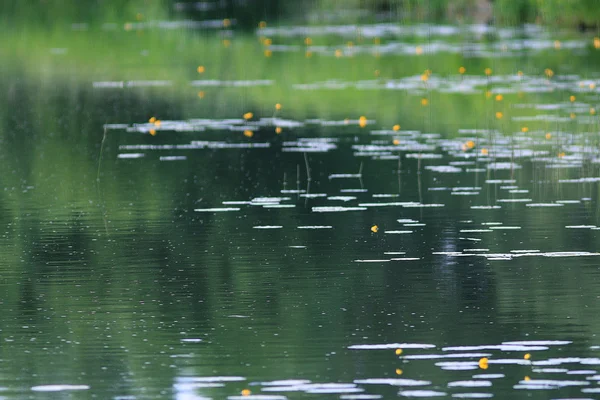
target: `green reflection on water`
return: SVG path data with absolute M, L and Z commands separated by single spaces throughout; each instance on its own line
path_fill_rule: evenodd
M 157 20 L 150 20 L 147 26 L 117 23 L 114 29 L 108 30 L 93 25 L 84 30 L 70 29 L 68 23 L 57 24 L 50 30 L 34 25 L 4 31 L 8 38 L 1 54 L 10 61 L 4 67 L 9 71 L 25 71 L 28 78 L 39 77 L 50 90 L 57 85 L 89 84 L 93 81 L 114 81 L 169 80 L 171 89 L 158 92 L 143 89 L 135 90 L 141 96 L 163 96 L 167 93 L 180 99 L 180 116 L 184 118 L 202 115 L 240 115 L 251 109 L 258 116 L 271 116 L 276 103 L 284 104 L 283 115 L 299 118 L 357 118 L 361 115 L 378 120 L 383 127 L 400 123 L 405 128 L 416 127 L 452 135 L 457 128 L 464 125 L 517 131 L 522 127 L 508 118 L 523 114 L 512 106 L 519 103 L 565 102 L 576 88 L 559 90 L 546 94 L 521 92 L 518 84 L 515 93 L 505 94 L 503 102 L 495 102 L 493 97 L 500 82 L 479 86 L 474 94 L 442 93 L 424 82 L 413 90 L 330 90 L 326 89 L 296 90 L 293 85 L 335 80 L 343 83 L 369 82 L 383 85 L 389 81 L 423 74 L 427 69 L 441 79 L 458 80 L 484 76 L 485 68 L 491 68 L 494 76 L 514 76 L 521 70 L 526 76 L 545 78 L 544 71 L 549 68 L 560 81 L 559 75 L 577 74 L 581 80 L 594 77 L 594 66 L 598 61 L 598 53 L 592 46 L 592 37 L 575 35 L 543 38 L 549 40 L 583 40 L 586 48 L 580 51 L 554 49 L 532 52 L 518 52 L 512 56 L 503 56 L 495 47 L 501 39 L 481 42 L 492 55 L 500 53 L 498 57 L 472 57 L 426 49 L 421 55 L 379 53 L 378 49 L 397 42 L 394 38 L 384 37 L 376 45 L 371 37 L 362 37 L 358 29 L 355 37 L 321 36 L 311 38 L 314 48 L 305 46 L 303 37 L 271 37 L 272 46 L 266 46 L 260 30 L 255 33 L 221 29 L 160 29 Z M 241 90 L 208 85 L 190 86 L 193 80 L 211 81 L 272 80 L 276 85 L 253 87 Z M 441 43 L 459 45 L 463 36 L 449 38 L 409 36 L 398 40 L 424 49 Z M 279 52 L 276 48 L 268 58 L 264 53 L 278 45 L 295 46 L 291 51 Z M 351 55 L 351 49 L 357 46 L 369 48 L 368 52 Z M 505 119 L 499 122 L 494 119 L 495 111 L 505 111 Z M 554 126 L 537 122 L 532 128 L 548 129 Z M 460 67 L 466 67 L 465 77 L 458 74 Z M 428 100 L 428 107 L 421 106 L 423 97 Z M 320 46 L 327 46 L 325 52 L 315 51 Z M 198 75 L 197 68 L 204 66 L 204 73 Z M 334 56 L 337 50 L 343 53 L 339 59 Z
M 420 342 L 447 345 L 493 343 L 530 337 L 577 340 L 568 355 L 589 355 L 588 345 L 595 344 L 598 278 L 594 258 L 517 260 L 510 263 L 433 257 L 431 251 L 467 248 L 458 238 L 462 220 L 495 221 L 522 226 L 522 233 L 492 232 L 475 246 L 503 252 L 518 248 L 595 251 L 598 242 L 592 231 L 564 231 L 567 224 L 597 222 L 597 183 L 565 189 L 556 179 L 598 174 L 598 168 L 549 172 L 527 162 L 514 177 L 540 201 L 587 197 L 593 200 L 559 213 L 545 209 L 524 211 L 512 204 L 481 217 L 464 199 L 422 190 L 435 185 L 485 185 L 483 176 L 464 174 L 447 179 L 419 169 L 416 160 L 405 159 L 398 181 L 395 162 L 365 161 L 364 183 L 372 193 L 400 193 L 403 200 L 445 203 L 447 208 L 437 211 L 383 209 L 347 215 L 316 216 L 308 211 L 315 202 L 293 197 L 296 210 L 250 210 L 238 214 L 204 215 L 191 211 L 200 206 L 220 206 L 221 201 L 280 195 L 284 173 L 293 184 L 303 155 L 280 152 L 281 137 L 263 136 L 274 146 L 263 150 L 191 151 L 184 163 L 159 162 L 153 154 L 138 160 L 117 160 L 118 145 L 144 143 L 188 143 L 193 136 L 218 140 L 228 133 L 161 133 L 155 137 L 109 130 L 98 182 L 96 178 L 104 123 L 138 123 L 154 116 L 165 119 L 238 117 L 250 109 L 261 115 L 272 115 L 274 103 L 281 102 L 287 117 L 355 118 L 363 114 L 387 126 L 399 122 L 403 127 L 454 135 L 459 127 L 520 129 L 518 122 L 498 122 L 492 118 L 496 105 L 484 96 L 428 94 L 431 107 L 423 111 L 419 95 L 383 91 L 294 92 L 287 83 L 322 81 L 332 78 L 354 81 L 369 78 L 375 69 L 393 78 L 420 73 L 434 64 L 441 75 L 455 73 L 461 65 L 481 71 L 490 64 L 497 73 L 551 68 L 559 72 L 568 56 L 581 77 L 589 75 L 594 55 L 578 57 L 552 52 L 516 60 L 465 60 L 457 56 L 406 57 L 410 62 L 398 63 L 401 57 L 307 58 L 302 54 L 262 56 L 263 47 L 252 35 L 233 39 L 231 48 L 223 48 L 221 38 L 199 38 L 183 33 L 116 34 L 106 51 L 88 46 L 103 32 L 46 36 L 39 32 L 11 49 L 26 49 L 6 68 L 9 78 L 2 82 L 0 170 L 4 189 L 0 196 L 3 222 L 0 311 L 0 386 L 9 388 L 7 396 L 19 398 L 33 385 L 61 383 L 88 384 L 96 396 L 137 395 L 144 398 L 171 395 L 177 376 L 243 375 L 250 380 L 305 378 L 326 382 L 349 382 L 358 377 L 393 376 L 400 363 L 391 351 L 374 355 L 347 351 L 347 346 L 358 343 Z M 362 133 L 359 127 L 348 127 L 348 139 L 334 153 L 310 155 L 314 192 L 336 194 L 340 186 L 327 180 L 327 174 L 356 169 L 359 163 L 349 147 L 353 136 Z M 208 89 L 203 100 L 187 84 L 202 63 L 209 79 L 274 79 L 278 84 L 268 88 Z M 96 90 L 92 80 L 173 79 L 175 86 L 167 89 Z M 402 238 L 370 234 L 369 227 L 376 223 L 385 230 L 399 218 L 415 218 L 428 224 L 422 231 Z M 423 257 L 422 263 L 362 266 L 351 261 L 376 257 L 389 250 L 406 251 L 408 256 Z M 432 363 L 402 365 L 406 377 L 432 380 L 443 387 L 451 378 Z M 563 101 L 568 92 L 505 98 L 505 111 L 514 102 Z M 289 133 L 288 137 L 330 135 L 334 130 L 307 129 Z M 295 231 L 302 224 L 332 224 L 334 231 Z M 54 59 L 46 53 L 50 46 L 68 46 L 68 57 Z M 219 395 L 234 395 L 247 385 L 237 384 L 213 392 Z M 256 232 L 255 225 L 284 225 L 283 232 Z M 141 63 L 137 52 L 143 47 L 159 55 Z M 495 388 L 500 395 L 508 393 L 513 384 L 505 381 Z M 485 197 L 498 198 L 497 187 L 485 186 Z M 517 380 L 528 371 L 511 369 L 506 373 Z M 181 343 L 184 338 L 201 338 L 202 343 Z M 300 169 L 301 188 L 306 186 L 306 174 Z M 536 187 L 538 179 L 551 183 Z

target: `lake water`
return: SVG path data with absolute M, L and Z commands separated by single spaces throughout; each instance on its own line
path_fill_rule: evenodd
M 180 94 L 173 79 L 129 80 L 136 63 L 121 71 L 55 78 L 9 68 L 2 86 L 1 170 L 0 349 L 0 399 L 43 398 L 156 399 L 370 399 L 404 397 L 489 398 L 597 398 L 600 388 L 600 300 L 598 183 L 600 176 L 596 75 L 585 62 L 596 56 L 589 37 L 559 41 L 546 32 L 530 32 L 530 41 L 503 34 L 515 50 L 497 63 L 504 72 L 487 78 L 483 68 L 469 76 L 457 71 L 441 76 L 423 71 L 408 44 L 393 44 L 406 33 L 388 31 L 390 58 L 380 68 L 406 56 L 417 65 L 410 74 L 360 80 L 343 70 L 331 80 L 306 77 L 282 82 L 264 74 L 186 80 Z M 439 58 L 488 66 L 498 49 L 469 32 L 470 58 L 440 29 L 440 43 L 447 43 Z M 559 63 L 572 59 L 584 70 L 558 74 L 543 72 L 554 55 L 537 51 L 560 52 Z M 337 99 L 329 119 L 297 99 L 312 96 Z M 271 89 L 290 94 L 281 108 L 257 102 L 253 95 Z M 452 119 L 450 106 L 482 103 L 481 109 L 462 110 L 467 119 Z M 366 90 L 365 117 L 347 110 L 356 108 L 354 93 Z M 315 48 L 324 64 L 337 60 L 332 48 Z M 377 111 L 398 95 L 397 116 Z M 525 53 L 529 70 L 540 69 L 536 76 L 516 72 Z M 343 28 L 309 35 L 337 35 L 340 43 L 347 42 Z M 305 54 L 301 47 L 272 49 Z M 422 50 L 436 57 L 430 39 Z M 415 108 L 400 110 L 402 101 L 411 101 Z M 364 62 L 357 53 L 352 69 Z M 377 38 L 385 28 L 371 27 Z M 398 127 L 377 120 L 398 120 Z

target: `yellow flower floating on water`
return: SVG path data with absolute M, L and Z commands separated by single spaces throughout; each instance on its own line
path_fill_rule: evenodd
M 429 102 L 427 98 L 422 98 L 421 101 L 421 105 L 423 106 L 427 106 Z
M 395 371 L 396 375 L 401 375 L 403 374 L 403 370 L 399 368 L 398 367 Z
M 264 51 L 264 56 L 268 58 L 272 56 L 272 51 L 268 49 Z
M 555 40 L 554 43 L 554 48 L 558 50 L 559 49 L 561 48 L 561 42 L 559 40 Z
M 251 138 L 254 134 L 255 133 L 251 130 L 245 130 L 243 133 L 245 137 Z
M 160 127 L 161 125 L 161 120 L 158 120 L 158 119 L 154 121 L 154 125 L 157 127 Z
M 546 76 L 549 78 L 551 78 L 554 74 L 553 70 L 552 70 L 548 68 L 547 67 L 544 71 Z
M 361 116 L 359 119 L 359 125 L 362 129 L 363 128 L 367 125 L 367 118 L 365 116 Z
M 248 112 L 243 115 L 243 117 L 246 121 L 247 120 L 251 119 L 253 117 L 253 113 L 252 112 Z
M 503 100 L 503 96 L 502 94 L 498 94 L 495 96 L 495 100 L 499 102 Z
M 421 55 L 423 52 L 423 50 L 421 46 L 417 46 L 415 49 L 415 52 L 417 55 Z
M 226 18 L 227 19 L 224 19 L 222 23 L 223 23 L 223 27 L 227 28 L 231 26 L 231 22 L 230 19 Z
M 460 66 L 462 67 L 459 67 L 458 71 L 461 75 L 465 73 L 466 72 L 466 68 L 464 66 Z
M 401 355 L 403 352 L 403 350 L 399 348 L 395 350 L 395 354 L 397 355 Z
M 398 139 L 394 139 L 393 142 L 394 145 L 398 145 L 400 144 L 400 140 Z
M 591 110 L 589 111 L 591 115 L 595 115 L 596 113 L 595 107 L 594 109 L 593 107 L 589 109 Z
M 280 103 L 276 103 L 275 105 L 275 109 L 279 111 L 280 109 L 281 111 L 282 105 Z
M 487 69 L 486 67 L 484 71 L 485 75 L 490 76 L 492 73 L 492 69 L 488 67 Z
M 304 40 L 304 44 L 307 46 L 313 45 L 312 44 L 312 39 L 310 37 L 306 37 Z
M 557 154 L 558 158 L 564 158 L 565 156 L 565 152 L 561 152 Z
M 335 57 L 338 58 L 342 57 L 342 55 L 343 55 L 341 50 L 340 49 L 336 49 L 334 55 L 335 53 Z
M 479 360 L 478 364 L 481 369 L 488 369 L 488 358 L 486 358 L 484 357 Z
M 244 396 L 249 396 L 251 395 L 251 391 L 248 389 L 244 389 L 241 391 L 241 395 Z
M 199 91 L 198 93 L 198 97 L 201 99 L 203 99 L 205 96 L 205 92 L 203 91 Z
M 157 120 L 156 119 L 154 116 L 149 119 L 149 123 L 153 123 Z
M 282 132 L 282 128 L 280 127 L 276 127 L 275 130 L 276 134 L 281 134 Z
M 499 119 L 503 118 L 503 113 L 499 111 L 495 113 L 495 115 L 497 119 Z
M 201 65 L 197 67 L 197 72 L 201 74 L 205 72 L 205 67 Z
M 593 44 L 596 49 L 600 49 L 600 38 L 598 37 L 594 37 L 593 42 Z
M 268 38 L 265 38 L 263 41 L 263 45 L 266 46 L 271 46 L 272 44 L 272 39 Z
M 528 353 L 527 352 L 524 356 L 525 361 L 526 360 L 529 360 L 531 357 L 532 356 Z
M 526 133 L 530 130 L 529 129 L 528 127 L 522 127 L 521 130 L 521 132 Z
M 548 133 L 545 134 L 545 138 L 548 140 L 550 140 L 552 138 L 552 134 L 548 132 Z
M 258 25 L 260 29 L 262 29 L 266 28 L 267 24 L 265 21 L 260 21 Z
M 392 129 L 395 131 L 399 131 L 401 127 L 399 126 L 401 125 L 398 124 L 394 125 Z
M 466 147 L 469 149 L 471 149 L 475 147 L 475 142 L 471 140 L 470 140 L 466 142 Z
M 156 130 L 154 129 L 150 129 L 149 132 L 150 135 L 155 136 L 156 134 Z
M 377 233 L 379 229 L 377 225 L 374 225 L 370 228 L 373 233 Z
M 487 148 L 482 148 L 481 150 L 481 154 L 485 156 L 486 154 L 487 156 L 489 152 Z

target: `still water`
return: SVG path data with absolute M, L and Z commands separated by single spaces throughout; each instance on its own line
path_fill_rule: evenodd
M 210 105 L 189 111 L 188 102 L 160 83 L 108 81 L 97 75 L 73 82 L 51 82 L 11 70 L 11 78 L 3 83 L 1 169 L 0 350 L 0 398 L 227 399 L 371 399 L 400 397 L 509 398 L 596 398 L 600 392 L 599 298 L 598 137 L 590 108 L 596 106 L 595 82 L 567 74 L 555 81 L 518 75 L 498 79 L 494 96 L 516 94 L 524 88 L 555 86 L 544 98 L 517 101 L 511 125 L 495 125 L 511 109 L 489 105 L 480 126 L 454 124 L 442 133 L 430 131 L 432 115 L 412 122 L 410 128 L 382 125 L 372 118 L 303 118 L 282 106 L 254 116 L 230 111 L 226 102 L 217 114 Z M 396 78 L 397 89 L 416 92 L 417 102 L 450 88 L 448 96 L 467 96 L 491 86 L 487 77 L 424 78 L 420 74 Z M 229 78 L 227 84 L 238 99 L 248 95 L 252 81 Z M 324 89 L 318 80 L 296 91 Z M 257 86 L 292 84 L 259 80 Z M 576 99 L 569 99 L 566 90 L 578 90 Z M 368 90 L 386 90 L 380 81 Z M 219 84 L 195 81 L 193 87 Z M 576 123 L 570 113 L 584 114 Z M 329 82 L 327 92 L 340 89 Z

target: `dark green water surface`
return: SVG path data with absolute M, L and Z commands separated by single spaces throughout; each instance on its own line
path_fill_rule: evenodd
M 309 120 L 289 109 L 285 121 L 264 119 L 273 113 L 257 111 L 249 123 L 236 111 L 256 88 L 229 89 L 227 96 L 198 105 L 171 88 L 94 88 L 94 78 L 55 81 L 12 69 L 3 75 L 0 113 L 0 399 L 47 398 L 150 399 L 234 399 L 250 391 L 249 399 L 370 399 L 403 397 L 598 398 L 600 355 L 600 294 L 597 132 L 595 119 L 582 126 L 568 120 L 571 103 L 567 89 L 520 101 L 512 91 L 513 103 L 558 105 L 548 114 L 568 121 L 531 123 L 534 128 L 518 131 L 528 123 L 515 120 L 500 127 L 493 114 L 501 106 L 484 105 L 479 127 L 455 121 L 443 132 L 430 132 L 431 121 L 444 126 L 443 107 L 422 115 L 397 132 L 369 118 L 366 128 L 359 128 L 357 114 L 344 124 L 344 94 L 339 95 L 340 118 Z M 556 81 L 572 87 L 579 100 L 578 118 L 597 103 L 596 91 L 576 92 L 578 78 L 566 75 Z M 147 125 L 152 115 L 163 120 L 160 127 Z M 367 104 L 364 108 L 376 114 L 378 104 Z M 254 130 L 251 139 L 241 132 Z

